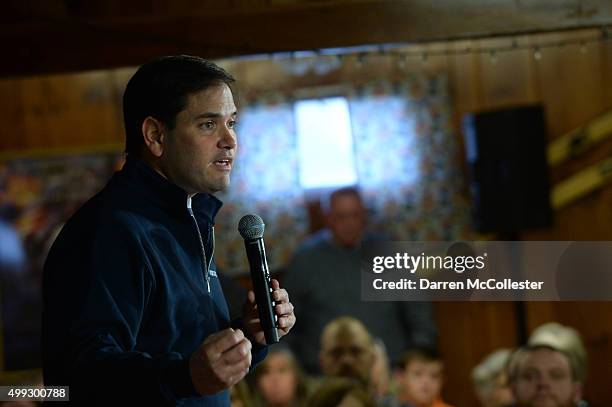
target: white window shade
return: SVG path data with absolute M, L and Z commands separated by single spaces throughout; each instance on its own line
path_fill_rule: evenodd
M 297 141 L 300 171 L 299 176 L 301 187 L 305 189 L 336 187 L 356 184 L 358 180 L 355 166 L 353 142 L 348 102 L 344 97 L 331 97 L 329 98 L 304 100 L 298 101 L 294 104 L 296 123 Z

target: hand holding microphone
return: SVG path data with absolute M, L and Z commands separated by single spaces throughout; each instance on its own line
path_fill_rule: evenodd
M 239 231 L 244 239 L 251 272 L 254 291 L 249 291 L 244 313 L 243 326 L 260 345 L 274 344 L 291 329 L 295 322 L 295 315 L 286 290 L 280 288 L 278 281 L 270 278 L 263 239 L 264 225 L 262 219 L 256 215 L 247 215 L 240 220 Z M 252 359 L 251 350 L 252 342 L 248 340 L 240 329 L 227 328 L 208 337 L 189 358 L 189 371 L 195 388 L 202 395 L 214 394 L 233 385 L 242 379 L 249 371 Z
M 280 288 L 278 281 L 270 278 L 263 238 L 265 226 L 262 219 L 256 215 L 246 215 L 240 220 L 238 229 L 244 240 L 249 263 L 254 292 L 249 292 L 245 312 L 245 325 L 251 332 L 256 341 L 262 344 L 269 344 L 276 343 L 283 336 L 288 333 L 295 323 L 295 316 L 293 312 L 293 306 L 289 301 L 288 291 Z

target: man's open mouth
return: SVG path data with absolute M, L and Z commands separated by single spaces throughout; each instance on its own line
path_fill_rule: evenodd
M 223 168 L 227 168 L 227 169 L 231 168 L 232 160 L 231 158 L 220 158 L 222 159 L 218 159 L 213 162 L 215 165 Z

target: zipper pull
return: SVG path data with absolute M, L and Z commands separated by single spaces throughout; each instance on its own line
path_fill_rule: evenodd
M 207 274 L 206 278 L 207 277 L 206 279 L 208 291 L 208 293 L 211 293 L 210 280 L 209 276 Z

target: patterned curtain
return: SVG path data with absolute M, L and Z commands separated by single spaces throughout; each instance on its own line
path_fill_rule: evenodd
M 355 90 L 350 102 L 359 184 L 370 213 L 370 222 L 375 229 L 398 240 L 451 240 L 465 238 L 469 232 L 469 204 L 465 192 L 459 147 L 455 136 L 452 131 L 450 102 L 446 77 L 440 74 L 436 77 L 413 76 L 401 82 L 393 83 L 382 81 L 366 85 Z
M 450 104 L 446 76 L 433 77 L 413 76 L 401 82 L 378 81 L 350 89 L 349 102 L 359 184 L 370 213 L 370 224 L 376 230 L 398 240 L 448 240 L 465 238 L 469 230 L 469 205 L 466 197 L 457 140 L 452 132 Z M 287 263 L 294 249 L 307 232 L 308 222 L 303 191 L 300 187 L 298 175 L 299 168 L 293 107 L 291 101 L 273 93 L 242 107 L 238 126 L 239 150 L 230 190 L 220 198 L 226 203 L 217 220 L 218 239 L 216 258 L 220 268 L 229 274 L 247 270 L 242 239 L 236 230 L 240 217 L 248 213 L 258 213 L 266 224 L 265 240 L 271 269 L 275 271 Z

